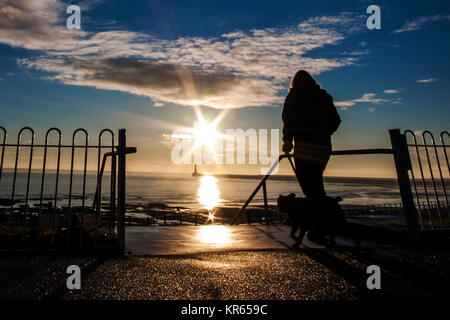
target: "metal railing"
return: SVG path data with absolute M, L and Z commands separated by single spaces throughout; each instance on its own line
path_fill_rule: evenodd
M 46 131 L 44 144 L 35 144 L 35 131 L 29 127 L 20 128 L 15 143 L 7 143 L 7 130 L 0 126 L 0 132 L 3 136 L 1 146 L 0 167 L 0 185 L 6 182 L 4 176 L 6 170 L 10 170 L 11 193 L 8 198 L 1 199 L 0 208 L 0 249 L 5 250 L 21 250 L 109 248 L 124 252 L 125 192 L 125 154 L 137 152 L 135 148 L 126 147 L 126 129 L 119 130 L 118 145 L 115 145 L 115 136 L 113 130 L 105 129 L 98 134 L 98 144 L 90 145 L 88 132 L 82 128 L 77 129 L 72 133 L 72 144 L 63 144 L 61 129 L 53 128 Z M 92 149 L 97 149 L 97 161 L 95 190 L 92 206 L 86 204 L 88 197 L 88 151 Z M 68 176 L 68 193 L 64 196 L 60 190 L 62 177 L 61 156 L 63 149 L 70 150 L 70 164 Z M 18 166 L 24 148 L 29 149 L 25 171 L 25 196 L 19 200 L 17 194 L 17 182 L 21 172 Z M 106 211 L 102 205 L 102 185 L 106 162 L 110 158 L 109 204 Z M 39 180 L 32 180 L 33 164 L 38 161 L 32 157 L 37 149 L 43 150 L 42 163 L 38 165 L 41 176 Z M 56 150 L 56 167 L 53 171 L 54 179 L 50 179 L 47 166 L 49 150 Z M 8 169 L 4 166 L 7 148 L 15 150 L 14 165 Z M 40 184 L 37 198 L 31 199 L 30 195 L 32 182 Z M 75 194 L 74 185 L 75 176 L 82 176 L 81 189 L 78 195 Z M 105 146 L 102 141 L 105 134 L 110 135 L 111 143 Z M 25 143 L 21 142 L 24 132 L 28 132 L 31 138 Z M 50 198 L 43 191 L 53 183 Z M 49 138 L 56 135 L 57 143 L 49 144 Z M 82 151 L 81 161 L 76 160 L 76 151 Z M 81 163 L 81 171 L 75 169 L 75 164 Z M 83 144 L 77 144 L 77 138 L 82 138 Z M 44 205 L 44 199 L 51 199 L 52 201 Z M 78 200 L 82 205 L 73 205 Z M 29 204 L 37 200 L 33 207 Z
M 422 144 L 417 143 L 416 136 L 411 130 L 407 130 L 402 134 L 399 129 L 391 129 L 389 132 L 392 149 L 374 149 L 340 150 L 331 152 L 333 156 L 342 155 L 357 155 L 388 154 L 393 155 L 402 205 L 396 212 L 403 212 L 410 239 L 415 242 L 420 241 L 420 231 L 427 229 L 435 229 L 435 216 L 439 224 L 439 229 L 450 229 L 450 220 L 443 219 L 446 212 L 445 218 L 450 219 L 448 189 L 442 167 L 445 163 L 450 177 L 450 169 L 447 149 L 450 145 L 445 142 L 445 136 L 450 141 L 450 135 L 446 130 L 440 134 L 441 144 L 436 144 L 434 137 L 430 131 L 423 131 L 422 136 Z M 264 208 L 268 211 L 267 189 L 266 182 L 281 160 L 287 158 L 294 172 L 295 168 L 292 159 L 293 155 L 283 154 L 278 159 L 261 180 L 241 209 L 233 218 L 232 223 L 237 223 L 239 216 L 244 212 L 259 190 L 263 188 Z M 417 165 L 413 167 L 409 148 L 414 148 L 416 153 Z M 425 155 L 429 174 L 428 179 L 424 174 L 422 162 Z M 412 136 L 413 142 L 408 144 L 407 138 L 408 134 Z M 430 155 L 429 149 L 434 150 L 434 162 Z M 425 208 L 427 212 L 428 221 L 425 221 Z M 423 196 L 427 207 L 424 208 Z M 415 173 L 419 169 L 420 177 Z M 430 197 L 430 189 L 429 184 L 433 192 Z M 428 136 L 432 143 L 426 141 Z M 418 191 L 421 185 L 423 192 Z M 442 150 L 439 156 L 438 148 Z M 434 196 L 434 202 L 429 199 Z M 422 147 L 423 153 L 419 152 Z
M 450 229 L 450 214 L 448 190 L 448 185 L 450 182 L 450 168 L 447 150 L 450 145 L 446 140 L 450 141 L 450 136 L 448 132 L 444 131 L 440 133 L 440 144 L 437 144 L 433 135 L 430 131 L 426 130 L 421 133 L 421 143 L 418 141 L 416 133 L 407 129 L 404 133 L 407 138 L 409 137 L 408 147 L 413 158 L 410 174 L 410 178 L 413 184 L 413 188 L 420 226 L 422 230 L 429 229 Z M 447 178 L 443 170 L 446 165 Z
M 263 189 L 264 208 L 266 212 L 268 210 L 267 181 L 275 169 L 280 163 L 284 159 L 288 159 L 291 167 L 295 175 L 295 167 L 292 158 L 294 158 L 294 154 L 284 154 L 280 155 L 278 159 L 267 172 L 260 181 L 240 210 L 233 218 L 232 223 L 233 224 L 237 223 L 237 220 L 241 214 L 243 214 L 248 206 L 254 198 L 261 188 Z M 333 151 L 331 155 L 353 155 L 376 154 L 394 154 L 392 149 L 381 149 L 365 149 L 349 150 L 345 150 Z

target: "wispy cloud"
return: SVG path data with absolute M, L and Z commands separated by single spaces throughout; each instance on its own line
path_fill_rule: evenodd
M 426 79 L 421 79 L 417 80 L 417 83 L 431 83 L 436 81 L 436 78 L 428 78 Z
M 336 101 L 335 104 L 338 107 L 343 110 L 347 110 L 348 108 L 353 106 L 357 104 L 358 103 L 370 103 L 377 104 L 382 103 L 389 102 L 389 100 L 381 98 L 376 97 L 376 93 L 366 93 L 360 98 L 343 101 Z
M 217 37 L 184 37 L 173 40 L 160 39 L 146 34 L 121 30 L 93 33 L 69 30 L 62 27 L 57 13 L 61 9 L 62 3 L 56 0 L 7 0 L 0 5 L 0 43 L 32 50 L 38 50 L 42 53 L 39 57 L 19 60 L 19 65 L 47 73 L 46 77 L 69 85 L 90 86 L 107 90 L 116 90 L 148 97 L 159 102 L 168 102 L 183 105 L 203 105 L 215 108 L 238 108 L 252 106 L 278 106 L 283 102 L 280 94 L 290 77 L 300 68 L 309 70 L 313 75 L 355 64 L 359 58 L 351 54 L 334 57 L 307 57 L 308 53 L 315 49 L 337 44 L 363 25 L 348 12 L 341 15 L 310 18 L 296 26 L 281 28 L 254 29 L 247 32 L 237 31 Z
M 399 90 L 395 89 L 388 89 L 383 91 L 385 92 L 383 93 L 388 94 L 395 94 L 399 93 Z
M 435 15 L 422 17 L 414 20 L 408 21 L 400 28 L 393 31 L 393 33 L 397 33 L 408 32 L 422 29 L 426 24 L 434 22 L 445 21 L 450 21 L 450 15 L 447 15 L 437 14 Z
M 403 103 L 403 98 L 399 97 L 390 101 L 392 104 L 399 104 Z

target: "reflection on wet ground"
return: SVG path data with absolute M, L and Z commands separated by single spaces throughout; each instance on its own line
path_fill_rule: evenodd
M 139 227 L 127 226 L 126 231 L 126 249 L 134 254 L 141 255 L 153 254 L 160 255 L 183 254 L 216 251 L 244 250 L 257 249 L 283 249 L 290 248 L 294 241 L 289 236 L 290 227 L 285 225 L 258 225 L 253 225 L 224 226 L 214 225 L 192 226 L 187 225 L 175 226 L 157 226 Z M 345 245 L 353 245 L 353 239 L 337 238 L 337 243 Z M 309 247 L 321 247 L 305 239 L 303 245 Z

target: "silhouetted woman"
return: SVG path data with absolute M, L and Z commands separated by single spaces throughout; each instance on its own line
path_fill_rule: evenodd
M 300 69 L 295 75 L 291 83 L 290 89 L 285 101 L 282 115 L 282 119 L 284 124 L 283 131 L 283 152 L 288 153 L 294 148 L 294 152 L 296 172 L 296 176 L 305 196 L 308 198 L 316 200 L 326 197 L 323 180 L 323 173 L 331 154 L 331 136 L 337 129 L 341 121 L 333 102 L 332 96 L 320 87 L 308 72 Z

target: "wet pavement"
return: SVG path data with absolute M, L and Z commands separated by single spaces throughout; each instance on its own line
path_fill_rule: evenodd
M 284 225 L 266 225 L 256 224 L 235 226 L 210 225 L 202 226 L 156 226 L 140 227 L 126 226 L 126 246 L 128 254 L 110 257 L 6 256 L 0 258 L 0 299 L 65 299 L 69 300 L 88 299 L 155 299 L 159 300 L 182 299 L 268 299 L 311 300 L 338 299 L 338 300 L 427 298 L 445 295 L 450 281 L 447 270 L 450 263 L 450 255 L 447 244 L 423 246 L 382 246 L 363 242 L 361 248 L 354 247 L 351 239 L 337 238 L 337 247 L 331 251 L 306 240 L 300 250 L 289 249 L 293 241 L 289 236 L 289 227 Z M 72 263 L 82 268 L 82 289 L 69 291 L 66 286 L 67 275 L 66 270 Z M 366 285 L 368 265 L 379 265 L 382 272 L 382 290 L 368 290 Z
M 328 268 L 303 253 L 285 250 L 266 250 L 264 251 L 247 251 L 220 253 L 206 253 L 194 255 L 168 256 L 124 256 L 107 261 L 85 279 L 81 291 L 71 291 L 64 294 L 63 299 L 207 299 L 291 299 L 347 299 L 358 299 L 358 288 Z
M 213 225 L 191 226 L 182 225 L 162 226 L 127 226 L 126 231 L 126 251 L 136 255 L 155 255 L 188 254 L 206 252 L 265 249 L 284 249 L 291 248 L 294 241 L 289 235 L 290 227 L 286 225 L 267 225 L 255 224 L 253 225 L 240 225 L 236 226 L 222 225 Z M 353 240 L 341 237 L 337 237 L 336 242 L 340 245 L 354 245 Z M 305 238 L 302 245 L 311 248 L 321 248 L 321 247 Z

